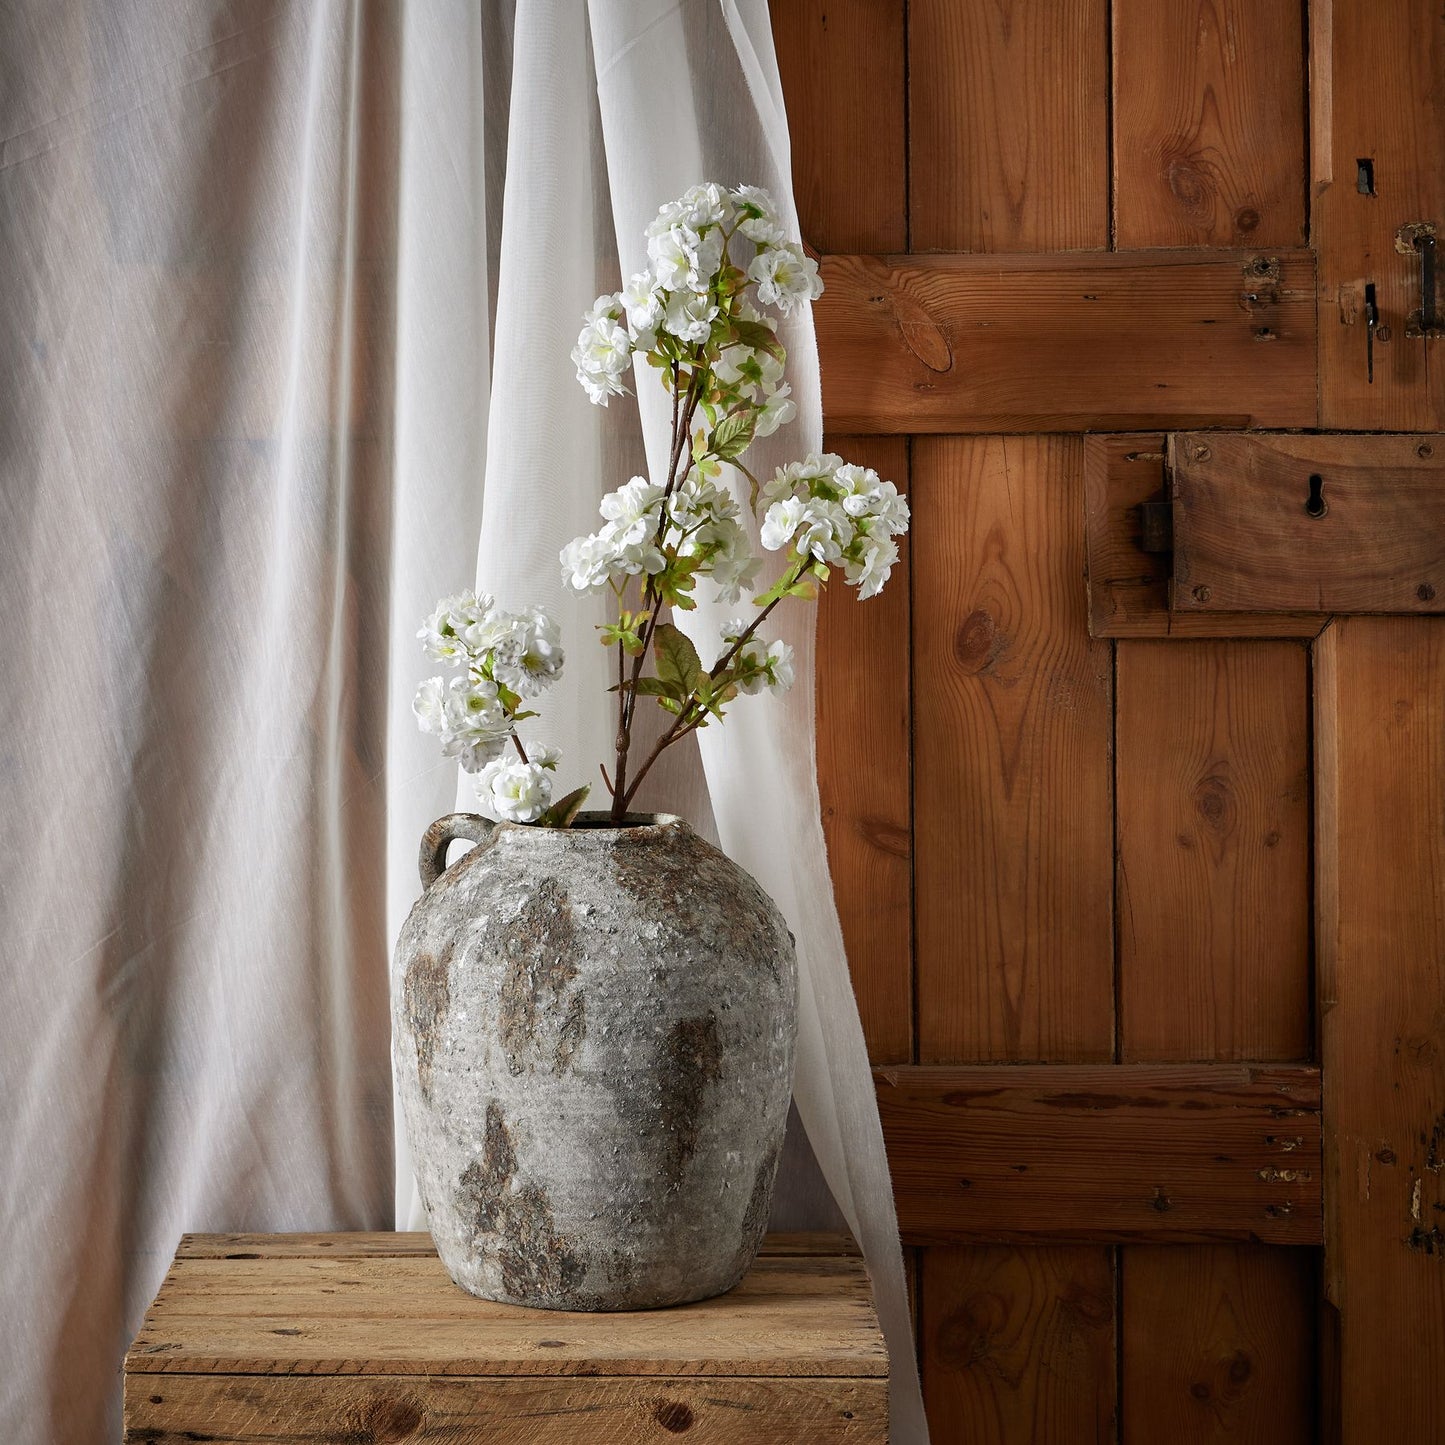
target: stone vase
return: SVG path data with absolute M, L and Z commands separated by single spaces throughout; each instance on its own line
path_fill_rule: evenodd
M 392 991 L 396 1072 L 421 1195 L 440 1257 L 458 1285 L 484 1298 L 534 1307 L 589 1311 L 657 1308 L 710 1297 L 736 1286 L 752 1262 L 766 1227 L 791 1094 L 796 1022 L 796 965 L 792 938 L 773 902 L 751 877 L 674 816 L 649 814 L 613 827 L 604 814 L 583 814 L 569 830 L 523 826 L 457 813 L 434 823 L 421 845 L 423 893 L 403 927 L 396 950 Z M 446 847 L 460 837 L 480 845 L 446 869 Z

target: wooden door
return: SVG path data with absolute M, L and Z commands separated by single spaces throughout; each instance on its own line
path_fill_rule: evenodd
M 821 254 L 828 290 L 817 309 L 829 443 L 909 487 L 915 518 L 904 574 L 874 603 L 826 597 L 820 622 L 820 769 L 830 853 L 913 1272 L 924 1390 L 935 1440 L 1040 1445 L 1445 1441 L 1445 617 L 1219 610 L 1200 579 L 1170 602 L 1171 559 L 1140 548 L 1171 445 L 1208 453 L 1210 431 L 1393 432 L 1379 446 L 1444 452 L 1445 352 L 1422 328 L 1419 239 L 1445 220 L 1445 11 L 1433 0 L 772 0 L 806 241 Z

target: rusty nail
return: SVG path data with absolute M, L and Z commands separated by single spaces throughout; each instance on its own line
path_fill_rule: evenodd
M 1416 590 L 1416 594 L 1419 599 L 1427 602 L 1433 600 L 1436 595 L 1436 588 L 1427 582 L 1420 584 Z
M 1417 448 L 1417 455 L 1423 459 L 1429 459 L 1433 454 L 1433 448 L 1431 444 L 1427 443 L 1421 443 Z
M 1387 325 L 1378 325 L 1375 331 L 1375 340 L 1380 343 L 1387 343 L 1391 340 L 1392 336 L 1391 328 Z
M 1195 599 L 1200 602 L 1207 602 L 1211 595 L 1210 589 L 1205 585 L 1201 584 L 1193 587 L 1192 594 Z
M 1194 449 L 1193 454 L 1194 460 L 1202 462 L 1209 460 L 1211 453 L 1210 449 L 1207 445 L 1199 444 Z

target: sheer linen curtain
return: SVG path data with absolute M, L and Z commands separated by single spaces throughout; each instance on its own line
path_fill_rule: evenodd
M 787 134 L 762 1 L 396 0 L 17 0 L 0 12 L 0 777 L 0 1159 L 4 1160 L 0 1433 L 7 1441 L 89 1445 L 119 1432 L 119 1361 L 183 1230 L 385 1228 L 411 1205 L 409 1160 L 393 1144 L 387 982 L 389 943 L 416 894 L 415 845 L 427 822 L 469 796 L 411 723 L 410 693 L 426 670 L 412 633 L 434 597 L 476 580 L 507 598 L 555 605 L 569 633 L 569 676 L 535 733 L 561 745 L 579 781 L 607 751 L 592 603 L 562 595 L 555 550 L 590 523 L 599 493 L 639 469 L 643 436 L 632 409 L 589 407 L 565 360 L 587 302 L 635 262 L 643 225 L 660 202 L 700 177 L 762 182 L 788 204 Z M 770 888 L 802 942 L 803 1014 L 796 1102 L 833 1195 L 866 1249 L 894 1355 L 895 1441 L 925 1439 L 886 1164 L 828 882 L 816 804 L 809 677 L 812 616 L 799 607 L 786 624 L 802 665 L 789 700 L 756 699 L 659 778 L 651 804 L 682 806 Z M 800 414 L 777 455 L 817 445 L 820 418 L 810 320 L 789 335 Z M 718 619 L 703 609 L 690 624 L 706 640 Z

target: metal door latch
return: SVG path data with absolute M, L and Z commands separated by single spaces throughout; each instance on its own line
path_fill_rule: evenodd
M 1406 337 L 1440 338 L 1445 335 L 1438 310 L 1436 282 L 1437 229 L 1435 222 L 1412 222 L 1400 228 L 1395 237 L 1396 249 L 1400 254 L 1417 256 L 1419 264 L 1420 307 L 1410 313 L 1406 327 Z
M 1141 551 L 1152 554 L 1167 554 L 1173 551 L 1173 505 L 1167 486 L 1139 505 L 1140 536 L 1138 545 Z

